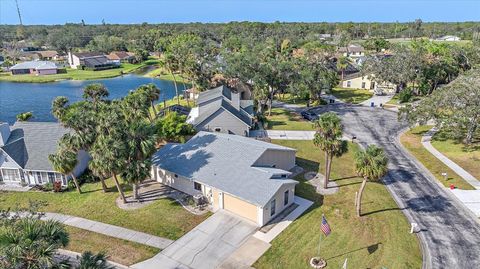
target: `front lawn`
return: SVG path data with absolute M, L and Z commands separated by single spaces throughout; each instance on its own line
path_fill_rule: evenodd
M 345 102 L 349 103 L 358 104 L 366 100 L 370 99 L 373 95 L 369 90 L 360 89 L 342 88 L 333 88 L 331 94 L 337 98 Z
M 357 145 L 350 144 L 350 151 L 346 155 L 334 160 L 333 165 L 332 177 L 340 187 L 339 193 L 324 197 L 316 193 L 314 187 L 304 182 L 303 175 L 299 175 L 296 179 L 301 182 L 296 188 L 296 195 L 314 201 L 314 205 L 302 216 L 293 223 L 272 242 L 272 246 L 253 266 L 258 269 L 267 268 L 311 268 L 308 263 L 310 258 L 317 255 L 321 216 L 325 214 L 333 232 L 326 238 L 322 235 L 320 251 L 321 256 L 327 260 L 328 268 L 341 268 L 345 259 L 348 258 L 348 268 L 387 268 L 391 269 L 422 268 L 422 256 L 417 237 L 409 233 L 409 223 L 396 204 L 383 184 L 375 183 L 368 183 L 364 195 L 362 211 L 364 215 L 360 218 L 356 217 L 354 207 L 355 192 L 359 189 L 361 180 L 355 174 L 352 154 Z M 320 163 L 320 171 L 323 172 L 323 153 L 316 149 L 311 141 L 277 141 L 275 143 L 297 149 L 297 164 L 303 167 L 308 171 L 317 171 Z
M 313 131 L 312 123 L 304 119 L 298 114 L 287 110 L 282 108 L 272 108 L 272 112 L 270 116 L 267 116 L 267 129 L 276 130 L 309 130 Z M 268 111 L 264 114 L 268 115 Z
M 113 180 L 108 180 L 107 183 L 110 188 L 109 192 L 103 193 L 100 183 L 91 183 L 82 185 L 83 195 L 73 191 L 58 193 L 31 191 L 23 193 L 19 192 L 0 192 L 0 209 L 23 207 L 28 207 L 30 201 L 42 201 L 47 204 L 42 206 L 39 209 L 46 212 L 54 212 L 72 215 L 102 222 L 127 228 L 175 240 L 177 239 L 197 225 L 209 216 L 209 214 L 198 216 L 191 214 L 175 201 L 170 199 L 162 199 L 144 207 L 136 210 L 122 210 L 116 206 L 115 201 L 118 197 Z M 128 187 L 126 194 L 131 195 L 131 188 Z
M 460 142 L 449 139 L 443 137 L 442 133 L 437 133 L 433 138 L 432 144 L 435 148 L 464 169 L 471 174 L 480 181 L 480 142 L 474 143 L 468 147 L 461 143 Z
M 76 252 L 82 253 L 86 251 L 90 251 L 94 253 L 104 252 L 108 256 L 108 260 L 128 266 L 143 261 L 152 257 L 160 252 L 160 249 L 129 241 L 115 238 L 101 234 L 73 227 L 69 226 L 65 226 L 69 234 L 70 241 L 68 245 L 65 249 Z
M 457 174 L 428 151 L 421 143 L 422 135 L 433 127 L 431 126 L 420 126 L 411 129 L 402 135 L 400 139 L 403 146 L 418 160 L 446 187 L 448 187 L 453 184 L 460 189 L 471 190 L 475 189 Z M 439 142 L 433 141 L 432 145 L 446 147 L 443 145 L 449 142 Z M 447 181 L 441 174 L 447 172 Z M 463 166 L 463 162 L 458 162 L 458 164 Z M 466 160 L 469 158 L 460 157 Z

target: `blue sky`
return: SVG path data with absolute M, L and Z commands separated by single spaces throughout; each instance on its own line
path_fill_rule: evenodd
M 20 7 L 24 24 L 63 24 L 67 22 L 80 22 L 83 18 L 87 24 L 99 24 L 103 19 L 108 23 L 129 23 L 202 22 L 255 21 L 270 22 L 274 21 L 329 22 L 342 22 L 346 21 L 365 22 L 376 21 L 380 22 L 409 21 L 420 18 L 424 21 L 480 21 L 480 0 L 342 0 L 197 0 L 51 0 L 18 0 Z M 15 0 L 0 0 L 0 24 L 18 24 L 18 17 L 15 5 Z

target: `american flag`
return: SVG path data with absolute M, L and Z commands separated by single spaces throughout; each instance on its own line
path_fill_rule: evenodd
M 324 215 L 322 215 L 321 229 L 323 233 L 327 236 L 331 233 L 331 229 L 330 226 L 327 221 Z

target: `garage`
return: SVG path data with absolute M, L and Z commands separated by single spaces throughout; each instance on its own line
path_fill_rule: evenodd
M 257 223 L 257 206 L 254 205 L 237 198 L 226 193 L 223 193 L 223 208 L 242 217 Z M 222 196 L 221 191 L 218 195 Z

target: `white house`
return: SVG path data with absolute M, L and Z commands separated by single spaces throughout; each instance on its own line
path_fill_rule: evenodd
M 69 131 L 57 123 L 37 122 L 16 122 L 11 128 L 8 123 L 0 123 L 0 184 L 31 185 L 41 185 L 57 181 L 61 181 L 63 186 L 67 185 L 69 177 L 58 172 L 54 169 L 48 159 L 48 155 L 56 152 L 58 140 Z M 78 155 L 78 163 L 74 170 L 74 175 L 79 176 L 86 169 L 89 159 L 88 153 L 82 151 Z
M 94 70 L 101 70 L 114 68 L 119 66 L 119 62 L 110 61 L 107 56 L 102 53 L 96 52 L 90 52 L 76 53 L 68 52 L 68 63 L 72 69 L 81 69 L 86 68 Z
M 290 170 L 295 167 L 295 159 L 296 151 L 293 149 L 241 136 L 218 133 L 200 132 L 184 144 L 168 144 L 161 148 L 152 158 L 152 179 L 188 194 L 193 195 L 201 194 L 205 197 L 214 210 L 224 209 L 247 219 L 255 223 L 259 226 L 263 226 L 293 204 L 296 181 L 290 178 L 291 174 Z
M 456 36 L 448 35 L 447 35 L 440 37 L 435 39 L 435 40 L 440 41 L 459 41 L 461 40 L 460 37 Z

